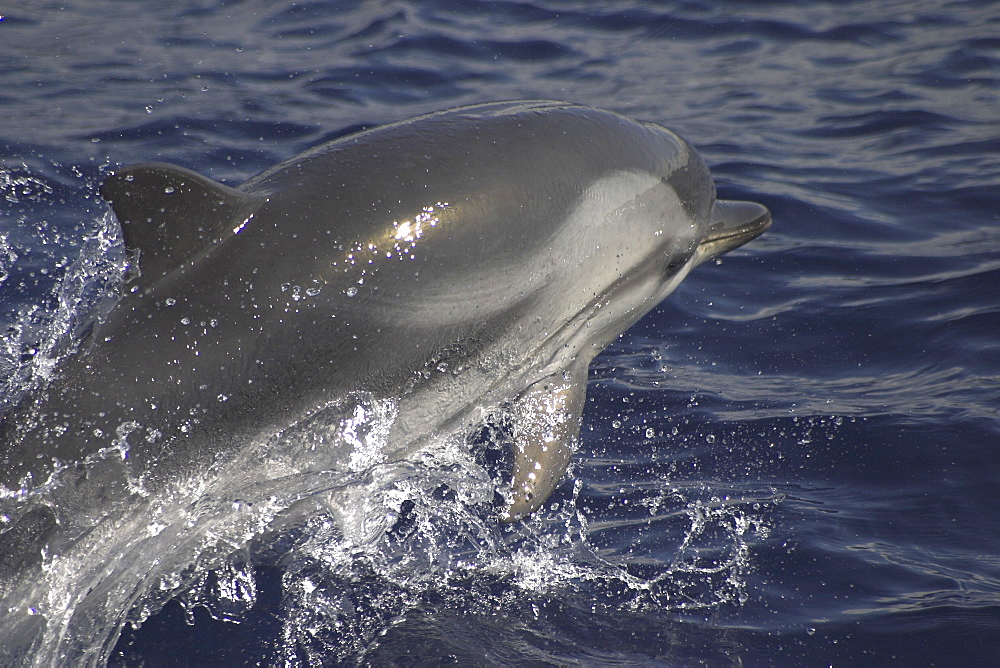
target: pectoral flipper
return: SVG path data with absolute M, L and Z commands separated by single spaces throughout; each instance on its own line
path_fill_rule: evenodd
M 517 520 L 533 512 L 550 496 L 565 472 L 578 444 L 581 419 L 586 393 L 587 367 L 581 364 L 582 368 L 548 377 L 532 385 L 515 400 L 514 457 L 509 507 L 502 519 L 509 522 Z

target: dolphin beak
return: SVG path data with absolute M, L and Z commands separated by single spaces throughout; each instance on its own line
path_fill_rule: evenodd
M 761 204 L 745 201 L 717 200 L 713 206 L 708 233 L 697 248 L 697 264 L 701 264 L 711 259 L 743 245 L 761 234 L 771 226 L 771 215 L 768 209 Z

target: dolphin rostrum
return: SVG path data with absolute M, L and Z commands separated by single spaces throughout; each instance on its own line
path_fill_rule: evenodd
M 106 180 L 100 190 L 120 222 L 132 265 L 122 298 L 77 353 L 66 358 L 52 382 L 8 416 L 0 449 L 3 486 L 29 497 L 70 464 L 78 467 L 74 484 L 100 486 L 102 477 L 87 470 L 112 448 L 121 455 L 126 491 L 87 488 L 79 507 L 99 526 L 101 498 L 120 493 L 154 495 L 173 479 L 222 471 L 238 451 L 365 396 L 388 407 L 388 431 L 379 439 L 332 438 L 296 466 L 352 470 L 409 457 L 442 435 L 473 426 L 502 404 L 515 415 L 513 472 L 503 519 L 512 522 L 536 510 L 557 485 L 577 444 L 589 363 L 602 349 L 668 295 L 693 268 L 756 237 L 771 224 L 768 210 L 756 203 L 715 200 L 714 183 L 702 158 L 688 143 L 667 129 L 604 111 L 562 103 L 529 101 L 485 104 L 440 112 L 368 130 L 325 143 L 231 188 L 174 165 L 151 163 L 125 167 Z M 72 539 L 57 540 L 61 509 L 50 504 L 0 527 L 18 547 L 17 563 L 39 562 L 38 552 L 72 548 Z

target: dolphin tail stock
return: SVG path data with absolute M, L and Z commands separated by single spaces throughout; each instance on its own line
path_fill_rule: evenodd
M 125 245 L 131 251 L 139 251 L 141 272 L 139 286 L 144 292 L 156 281 L 181 266 L 192 261 L 217 243 L 239 232 L 266 199 L 224 185 L 188 169 L 165 163 L 142 163 L 119 169 L 100 186 L 100 195 L 110 203 L 122 227 Z

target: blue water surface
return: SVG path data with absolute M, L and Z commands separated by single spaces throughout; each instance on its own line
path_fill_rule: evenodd
M 775 225 L 764 236 L 690 276 L 671 297 L 609 347 L 592 365 L 581 450 L 567 479 L 542 511 L 522 524 L 498 528 L 446 492 L 450 479 L 430 477 L 441 498 L 408 501 L 388 533 L 354 547 L 318 519 L 280 537 L 256 537 L 221 567 L 195 574 L 167 595 L 141 602 L 107 659 L 114 665 L 530 664 L 579 665 L 1000 665 L 1000 50 L 1000 3 L 980 1 L 801 2 L 377 0 L 349 2 L 182 0 L 137 3 L 73 0 L 23 3 L 0 9 L 0 378 L 0 398 L 9 405 L 34 386 L 38 356 L 78 330 L 125 260 L 95 185 L 118 165 L 151 160 L 174 162 L 233 185 L 317 143 L 366 127 L 458 105 L 502 99 L 560 98 L 667 125 L 696 145 L 712 169 L 721 197 L 761 201 L 771 209 Z M 476 462 L 491 471 L 491 435 L 483 434 Z

